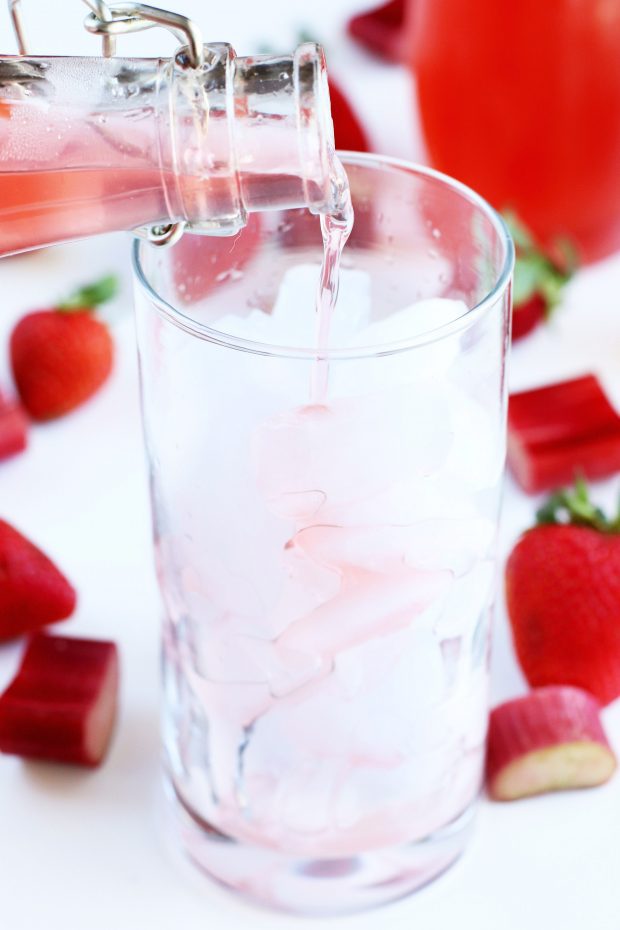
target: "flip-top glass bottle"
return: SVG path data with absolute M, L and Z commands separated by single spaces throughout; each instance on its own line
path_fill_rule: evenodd
M 289 56 L 238 57 L 228 44 L 205 46 L 200 64 L 189 62 L 189 49 L 181 50 L 174 59 L 81 58 L 13 56 L 0 58 L 0 255 L 109 231 L 180 222 L 200 231 L 227 235 L 239 230 L 253 211 L 306 206 L 314 213 L 330 213 L 339 194 L 334 181 L 334 148 L 324 58 L 319 46 L 307 42 Z

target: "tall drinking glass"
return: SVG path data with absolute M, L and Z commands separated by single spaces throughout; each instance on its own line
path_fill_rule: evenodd
M 506 356 L 513 249 L 501 220 L 475 193 L 443 175 L 394 160 L 350 154 L 344 157 L 357 220 L 342 260 L 340 298 L 331 323 L 328 347 L 318 358 L 315 296 L 322 250 L 318 219 L 298 210 L 263 214 L 232 240 L 186 237 L 168 251 L 135 244 L 136 300 L 145 432 L 150 468 L 157 566 L 164 606 L 164 741 L 168 781 L 185 845 L 193 859 L 221 883 L 272 906 L 305 913 L 333 913 L 365 908 L 405 895 L 445 870 L 463 850 L 481 782 L 488 704 L 489 614 L 493 596 L 495 543 L 505 446 Z

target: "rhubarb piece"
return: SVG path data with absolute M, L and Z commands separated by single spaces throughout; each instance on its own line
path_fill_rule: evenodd
M 603 478 L 620 470 L 620 418 L 608 400 L 596 377 L 590 374 L 579 378 L 511 395 L 508 413 L 508 464 L 515 478 L 526 492 L 534 493 L 571 483 L 578 473 L 589 479 Z
M 4 641 L 69 617 L 75 608 L 76 593 L 68 581 L 46 555 L 8 523 L 0 519 L 0 641 Z
M 117 646 L 112 642 L 36 634 L 30 641 L 17 674 L 0 699 L 0 751 L 24 757 L 94 767 L 101 763 L 109 744 L 116 715 L 119 676 Z
M 348 34 L 355 40 L 369 51 L 386 60 L 395 63 L 399 63 L 403 60 L 404 52 L 405 0 L 387 0 L 389 1 L 362 14 L 357 15 L 351 18 L 347 26 Z
M 27 445 L 27 438 L 28 420 L 23 410 L 16 402 L 7 401 L 0 392 L 0 461 L 23 451 Z
M 574 491 L 557 492 L 538 512 L 538 525 L 525 532 L 516 544 L 507 560 L 505 573 L 506 603 L 517 657 L 528 683 L 533 686 L 566 684 L 584 688 L 606 705 L 620 695 L 620 514 L 609 519 L 589 499 L 585 484 L 579 481 Z
M 508 801 L 552 791 L 596 786 L 604 783 L 612 776 L 617 764 L 602 726 L 599 715 L 600 706 L 594 697 L 581 689 L 565 686 L 551 686 L 538 689 L 524 697 L 509 701 L 495 708 L 490 716 L 486 768 L 487 785 L 490 796 L 495 800 Z

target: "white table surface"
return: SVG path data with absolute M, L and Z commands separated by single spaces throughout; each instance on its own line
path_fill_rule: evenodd
M 163 826 L 158 727 L 158 624 L 160 611 L 151 558 L 149 510 L 140 426 L 127 235 L 114 235 L 0 263 L 0 383 L 7 383 L 6 339 L 15 320 L 28 309 L 45 306 L 77 284 L 113 269 L 123 276 L 122 293 L 111 308 L 118 354 L 112 379 L 90 404 L 54 424 L 33 428 L 27 453 L 0 465 L 0 513 L 50 553 L 80 591 L 75 616 L 56 628 L 56 632 L 115 639 L 121 647 L 123 673 L 120 720 L 110 755 L 100 771 L 85 772 L 0 758 L 0 927 L 4 930 L 192 930 L 207 927 L 229 930 L 295 930 L 301 928 L 443 930 L 450 926 L 479 930 L 618 929 L 620 925 L 620 776 L 599 790 L 550 796 L 510 805 L 481 802 L 476 834 L 466 854 L 444 877 L 407 900 L 361 916 L 315 921 L 273 914 L 242 903 L 209 882 L 171 844 Z M 377 151 L 410 158 L 421 157 L 407 77 L 401 69 L 378 64 L 353 47 L 342 34 L 343 22 L 362 0 L 318 0 L 294 13 L 289 0 L 207 7 L 201 0 L 183 0 L 183 9 L 201 22 L 206 39 L 232 41 L 240 54 L 254 52 L 262 41 L 285 50 L 292 48 L 299 27 L 313 31 L 327 46 L 333 72 L 363 111 Z M 592 369 L 601 375 L 615 401 L 620 404 L 620 255 L 578 274 L 554 323 L 513 351 L 511 385 L 521 388 Z M 93 53 L 95 40 L 81 34 L 82 5 L 76 0 L 57 0 L 52 4 L 24 0 L 26 23 L 32 27 L 32 47 L 42 53 Z M 520 694 L 525 688 L 512 653 L 502 605 L 497 615 L 493 664 L 493 701 Z M 507 482 L 501 547 L 506 553 L 520 530 L 530 523 L 537 501 L 526 498 Z M 174 42 L 158 31 L 123 39 L 120 51 L 130 55 L 171 52 Z M 0 689 L 12 678 L 22 646 L 13 644 L 0 647 Z M 620 700 L 604 712 L 610 737 L 620 752 Z M 595 485 L 597 501 L 613 504 L 620 482 L 615 479 Z M 0 6 L 0 47 L 13 52 L 6 11 Z

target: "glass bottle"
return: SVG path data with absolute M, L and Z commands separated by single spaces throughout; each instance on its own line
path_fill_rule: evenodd
M 332 213 L 339 197 L 324 56 L 319 46 L 306 42 L 288 56 L 237 57 L 231 46 L 224 44 L 205 45 L 202 65 L 189 67 L 186 49 L 171 59 L 148 59 L 73 57 L 0 57 L 0 256 L 108 231 L 186 222 L 194 230 L 220 235 L 231 235 L 244 225 L 250 212 L 306 206 L 314 213 Z

